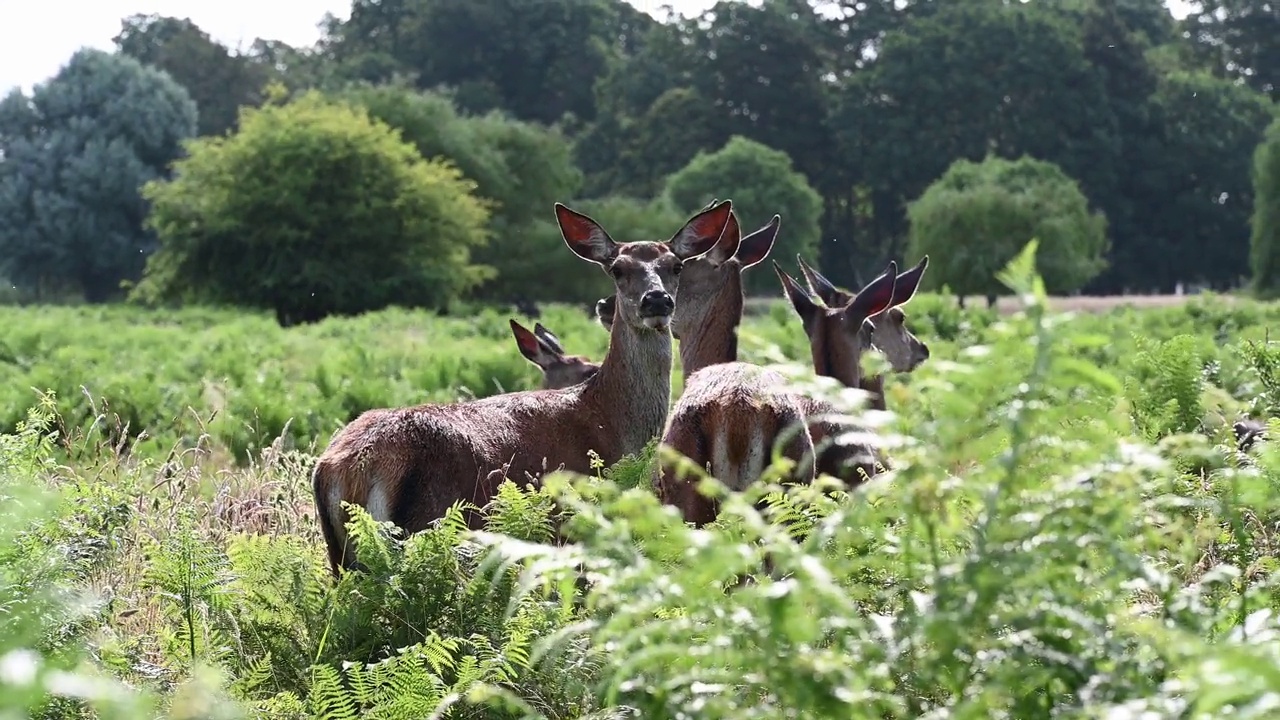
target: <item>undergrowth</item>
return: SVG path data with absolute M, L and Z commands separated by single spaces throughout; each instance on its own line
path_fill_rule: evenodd
M 1049 314 L 1027 253 L 1003 277 L 1026 301 L 1024 312 L 975 324 L 951 315 L 920 314 L 953 341 L 937 340 L 931 361 L 888 388 L 892 414 L 863 413 L 858 392 L 839 391 L 796 366 L 801 341 L 774 342 L 767 322 L 744 328 L 744 355 L 785 359 L 799 389 L 823 395 L 878 432 L 895 469 L 858 489 L 762 485 L 739 495 L 704 477 L 701 485 L 724 497 L 719 521 L 696 530 L 655 498 L 650 484 L 656 447 L 585 477 L 555 474 L 535 488 L 506 483 L 489 507 L 486 531 L 469 531 L 458 505 L 432 528 L 408 537 L 356 510 L 350 528 L 364 571 L 330 577 L 308 487 L 311 451 L 298 448 L 286 414 L 278 435 L 238 465 L 214 462 L 222 450 L 211 432 L 198 433 L 169 453 L 132 453 L 109 414 L 87 427 L 64 417 L 62 395 L 45 396 L 0 443 L 0 717 L 333 718 L 970 718 L 1273 717 L 1280 707 L 1277 533 L 1280 522 L 1280 449 L 1265 441 L 1245 455 L 1209 417 L 1216 411 L 1274 415 L 1280 353 L 1236 316 L 1241 310 L 1122 311 L 1102 318 Z M 566 544 L 551 545 L 554 512 L 566 512 Z

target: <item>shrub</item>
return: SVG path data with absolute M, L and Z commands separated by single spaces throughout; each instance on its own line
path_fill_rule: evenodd
M 425 160 L 391 128 L 357 109 L 311 92 L 290 103 L 243 111 L 238 132 L 230 137 L 198 139 L 189 145 L 190 156 L 177 163 L 174 180 L 147 184 L 143 194 L 154 203 L 149 223 L 158 233 L 163 246 L 148 262 L 146 276 L 134 296 L 142 300 L 195 299 L 272 309 L 282 325 L 318 320 L 330 314 L 354 314 L 391 305 L 441 307 L 488 276 L 491 270 L 470 263 L 470 251 L 486 242 L 487 208 L 471 194 L 475 186 L 445 161 Z
M 582 182 L 581 172 L 574 166 L 569 141 L 557 130 L 515 120 L 496 112 L 477 117 L 460 114 L 448 96 L 391 85 L 352 88 L 342 95 L 367 108 L 371 116 L 400 130 L 404 139 L 414 145 L 425 158 L 442 158 L 456 165 L 468 179 L 476 181 L 476 195 L 490 201 L 490 242 L 474 252 L 477 262 L 492 267 L 497 273 L 476 291 L 480 296 L 493 299 L 519 293 L 536 300 L 564 299 L 552 293 L 548 294 L 541 270 L 549 265 L 568 269 L 575 260 L 563 253 L 562 242 L 551 211 L 555 202 L 565 202 L 576 193 Z M 554 245 L 554 260 L 541 254 Z M 572 274 L 583 275 L 581 266 Z
M 1254 153 L 1254 204 L 1251 234 L 1253 283 L 1255 291 L 1266 297 L 1280 296 L 1280 119 L 1276 119 L 1268 129 L 1264 140 Z
M 1037 263 L 1050 294 L 1065 294 L 1080 288 L 1105 268 L 1104 255 L 1108 248 L 1105 219 L 1100 213 L 1090 213 L 1087 201 L 1076 183 L 1054 164 L 1024 156 L 1016 161 L 991 156 L 979 163 L 959 159 L 908 208 L 909 229 L 908 264 L 929 253 L 932 262 L 925 282 L 936 288 L 946 283 L 959 296 L 978 294 L 991 298 L 1007 292 L 994 276 L 1029 240 L 1038 239 Z

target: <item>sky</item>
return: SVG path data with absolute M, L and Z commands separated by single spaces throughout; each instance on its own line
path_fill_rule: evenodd
M 351 0 L 5 0 L 0 27 L 0 95 L 17 85 L 29 91 L 32 84 L 52 77 L 74 52 L 85 45 L 113 51 L 112 37 L 119 33 L 121 19 L 133 14 L 155 14 L 189 18 L 217 40 L 231 47 L 248 47 L 256 37 L 278 40 L 294 45 L 309 45 L 319 38 L 318 24 L 326 12 L 344 19 L 349 15 Z M 633 5 L 659 18 L 665 15 L 661 6 L 669 4 L 680 14 L 692 16 L 715 4 L 715 0 L 627 0 Z M 1185 15 L 1187 0 L 1168 0 L 1175 16 Z

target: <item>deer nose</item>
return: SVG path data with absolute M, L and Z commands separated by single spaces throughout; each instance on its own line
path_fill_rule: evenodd
M 661 316 L 673 314 L 674 306 L 674 300 L 666 291 L 660 290 L 650 290 L 642 297 L 640 305 L 640 311 L 643 316 Z
M 928 345 L 922 343 L 921 346 L 920 355 L 922 360 L 927 360 L 930 356 L 930 351 Z

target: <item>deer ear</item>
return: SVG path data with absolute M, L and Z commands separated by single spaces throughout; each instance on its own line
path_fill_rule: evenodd
M 572 210 L 560 203 L 555 203 L 556 218 L 566 243 L 573 252 L 584 259 L 607 267 L 617 256 L 618 250 L 617 245 L 604 229 L 594 220 L 588 216 Z
M 611 330 L 615 316 L 616 308 L 616 295 L 614 295 L 598 300 L 595 307 L 597 320 L 606 330 Z
M 897 276 L 896 267 L 896 262 L 891 261 L 885 273 L 875 279 L 861 290 L 846 307 L 845 311 L 847 316 L 859 323 L 866 319 L 882 312 L 893 305 L 894 295 L 894 288 Z
M 682 260 L 689 260 L 703 255 L 712 249 L 722 236 L 729 221 L 732 208 L 730 199 L 700 212 L 688 221 L 667 243 L 673 253 Z
M 751 267 L 763 261 L 771 250 L 776 239 L 780 225 L 780 216 L 775 214 L 769 223 L 745 237 L 741 239 L 735 255 L 742 269 Z
M 534 334 L 545 347 L 557 354 L 564 355 L 565 353 L 563 346 L 558 337 L 539 322 L 535 322 Z
M 519 350 L 526 359 L 541 367 L 546 360 L 545 355 L 545 349 L 533 333 L 514 319 L 510 319 L 509 322 Z
M 893 305 L 898 306 L 904 304 L 910 300 L 918 290 L 929 261 L 929 255 L 924 255 L 920 261 L 913 267 L 897 276 L 894 287 L 894 294 Z
M 741 228 L 735 213 L 730 212 L 728 221 L 719 240 L 703 258 L 710 263 L 713 267 L 717 267 L 734 257 L 739 250 L 741 239 Z
M 799 283 L 784 272 L 775 259 L 773 266 L 782 284 L 786 296 L 790 304 L 800 317 L 807 331 L 817 316 L 824 308 Z
M 854 295 L 839 289 L 830 281 L 809 265 L 798 253 L 797 261 L 811 291 L 818 296 L 830 307 L 846 305 L 853 299 Z

